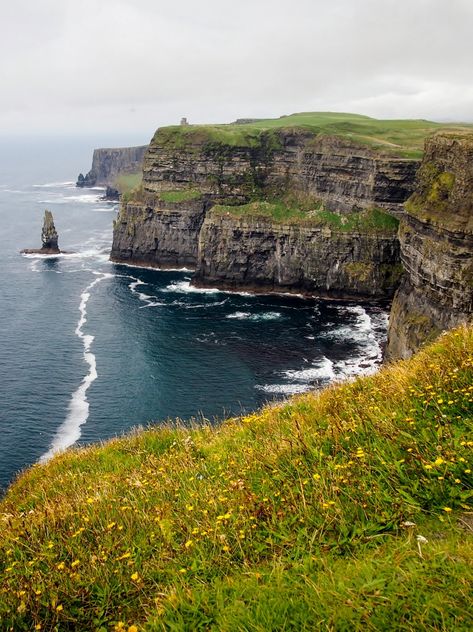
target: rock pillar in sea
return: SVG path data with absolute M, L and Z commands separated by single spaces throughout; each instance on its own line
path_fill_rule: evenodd
M 42 232 L 41 236 L 42 240 L 42 250 L 51 250 L 59 252 L 58 243 L 58 234 L 55 227 L 53 218 L 52 214 L 49 210 L 45 210 L 44 217 Z

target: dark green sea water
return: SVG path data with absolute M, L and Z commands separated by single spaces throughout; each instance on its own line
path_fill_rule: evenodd
M 333 380 L 374 370 L 380 361 L 388 317 L 382 307 L 324 302 L 288 296 L 258 296 L 192 289 L 189 271 L 153 271 L 116 265 L 107 261 L 117 205 L 101 201 L 102 190 L 79 190 L 74 187 L 75 176 L 89 167 L 93 146 L 110 145 L 110 139 L 32 140 L 0 140 L 0 334 L 0 488 L 5 486 L 20 470 L 58 449 L 74 444 L 107 439 L 132 428 L 170 418 L 219 420 L 226 416 L 255 409 L 267 401 L 321 386 Z M 39 247 L 42 218 L 45 207 L 53 212 L 62 248 L 76 254 L 48 258 L 18 255 L 22 247 Z M 117 145 L 144 143 L 146 139 L 115 139 Z

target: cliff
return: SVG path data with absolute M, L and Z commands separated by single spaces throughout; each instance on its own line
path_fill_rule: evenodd
M 216 426 L 188 427 L 167 425 L 54 456 L 46 465 L 37 464 L 18 478 L 0 504 L 0 621 L 2 630 L 129 630 L 440 630 L 471 631 L 471 559 L 471 485 L 473 329 L 462 328 L 445 336 L 410 360 L 387 367 L 374 376 L 308 394 Z
M 406 203 L 406 214 L 401 220 L 399 234 L 402 261 L 406 274 L 393 302 L 389 329 L 387 353 L 388 358 L 408 357 L 424 342 L 436 336 L 441 331 L 472 319 L 473 307 L 473 134 L 440 133 L 434 136 L 426 142 L 424 159 L 417 175 L 416 190 Z
M 347 225 L 336 223 L 337 216 L 326 214 L 318 222 L 316 217 L 277 221 L 254 210 L 247 214 L 238 215 L 239 207 L 217 207 L 206 215 L 199 237 L 198 259 L 194 280 L 195 285 L 210 285 L 233 289 L 244 288 L 260 291 L 293 291 L 335 298 L 392 298 L 398 284 L 401 271 L 396 233 L 397 221 L 378 212 L 377 216 L 388 220 L 386 225 L 374 226 L 370 221 L 374 212 L 352 214 Z
M 89 172 L 85 175 L 79 174 L 76 186 L 81 187 L 106 186 L 114 187 L 117 176 L 124 174 L 132 174 L 141 172 L 143 159 L 147 146 L 141 146 L 137 147 L 117 148 L 109 148 L 94 149 L 93 155 L 92 166 Z
M 249 125 L 168 127 L 157 130 L 144 157 L 142 186 L 124 200 L 114 230 L 111 260 L 163 267 L 196 266 L 195 283 L 265 290 L 290 289 L 329 296 L 392 297 L 399 273 L 399 256 L 394 225 L 387 223 L 381 232 L 362 228 L 350 220 L 339 229 L 340 218 L 376 213 L 400 215 L 404 201 L 412 191 L 418 161 L 385 149 L 354 141 L 347 136 L 328 135 L 307 127 L 264 128 Z M 283 218 L 261 217 L 259 212 L 252 212 L 251 201 L 282 204 L 288 210 Z M 214 205 L 234 208 L 223 216 L 209 211 Z M 244 207 L 246 219 L 237 216 Z

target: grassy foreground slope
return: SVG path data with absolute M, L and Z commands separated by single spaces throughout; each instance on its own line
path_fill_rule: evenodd
M 377 119 L 362 115 L 347 113 L 323 112 L 305 112 L 272 119 L 263 119 L 248 123 L 240 124 L 235 123 L 229 124 L 173 126 L 159 128 L 155 136 L 163 146 L 179 148 L 191 148 L 194 143 L 205 142 L 236 147 L 260 146 L 262 133 L 266 132 L 266 149 L 279 149 L 277 129 L 303 129 L 311 131 L 316 135 L 342 137 L 361 145 L 368 145 L 378 151 L 407 158 L 422 158 L 425 138 L 439 130 L 450 130 L 460 133 L 473 130 L 473 124 L 459 123 L 441 123 L 420 119 L 401 119 L 397 120 Z
M 99 446 L 60 455 L 45 466 L 35 466 L 18 479 L 0 505 L 0 629 L 5 630 L 259 630 L 472 630 L 472 514 L 473 328 L 463 328 L 446 335 L 412 359 L 383 369 L 377 375 L 300 397 L 215 428 L 151 430 Z

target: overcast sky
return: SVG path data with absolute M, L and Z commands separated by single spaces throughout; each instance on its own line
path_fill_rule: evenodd
M 149 137 L 158 125 L 177 123 L 182 115 L 192 122 L 228 122 L 238 117 L 271 117 L 298 111 L 327 110 L 355 112 L 385 118 L 408 117 L 473 121 L 473 0 L 116 0 L 0 0 L 0 132 L 69 133 L 125 132 Z

